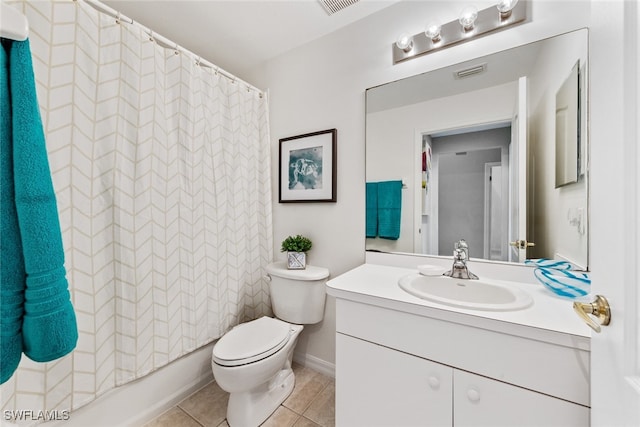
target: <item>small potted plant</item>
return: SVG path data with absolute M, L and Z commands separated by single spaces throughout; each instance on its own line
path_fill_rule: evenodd
M 282 241 L 281 248 L 281 252 L 287 252 L 287 269 L 306 269 L 306 252 L 312 248 L 312 243 L 310 239 L 301 235 L 297 235 L 295 236 L 289 236 L 284 240 Z

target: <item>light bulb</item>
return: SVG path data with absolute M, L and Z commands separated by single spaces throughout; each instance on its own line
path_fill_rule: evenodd
M 475 21 L 478 16 L 478 12 L 477 8 L 473 6 L 469 6 L 462 10 L 459 18 L 459 22 L 462 26 L 465 31 L 470 31 L 473 29 Z
M 441 40 L 441 25 L 440 25 L 436 23 L 430 23 L 426 26 L 425 33 L 426 37 L 432 40 L 433 43 L 437 42 Z
M 513 9 L 516 5 L 518 2 L 518 0 L 501 0 L 496 6 L 498 10 L 500 13 L 501 18 L 507 18 L 510 16 Z
M 413 47 L 413 40 L 411 36 L 406 32 L 399 35 L 396 42 L 396 46 L 400 49 L 405 52 L 409 52 Z

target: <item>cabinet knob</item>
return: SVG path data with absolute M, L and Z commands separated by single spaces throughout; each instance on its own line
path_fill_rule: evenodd
M 435 390 L 439 389 L 440 385 L 440 381 L 437 377 L 433 376 L 431 376 L 428 378 L 429 386 L 434 390 Z
M 471 388 L 467 390 L 467 395 L 468 399 L 472 402 L 478 402 L 480 399 L 480 395 L 479 391 L 473 388 Z

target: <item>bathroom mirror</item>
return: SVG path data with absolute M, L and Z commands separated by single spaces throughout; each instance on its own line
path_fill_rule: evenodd
M 467 240 L 471 258 L 509 262 L 522 262 L 527 258 L 552 258 L 569 260 L 579 269 L 588 269 L 588 96 L 588 29 L 582 29 L 458 64 L 367 89 L 366 108 L 367 250 L 451 257 L 455 240 Z M 577 167 L 573 180 L 556 187 L 556 96 L 568 77 L 576 82 L 574 115 L 579 137 L 571 148 Z M 389 218 L 401 229 L 397 238 L 384 238 L 376 233 L 377 227 L 388 227 Z M 402 181 L 400 197 L 380 193 L 383 182 Z M 388 205 L 389 200 L 396 201 L 397 206 Z

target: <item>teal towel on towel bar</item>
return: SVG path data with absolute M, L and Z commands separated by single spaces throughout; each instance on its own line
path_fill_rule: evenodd
M 78 337 L 76 318 L 70 298 L 64 265 L 64 253 L 56 200 L 49 167 L 46 146 L 36 94 L 29 40 L 11 42 L 9 58 L 13 140 L 13 163 L 15 200 L 26 274 L 24 313 L 22 328 L 24 355 L 37 362 L 47 362 L 61 357 L 74 350 Z
M 366 238 L 376 238 L 378 231 L 378 183 L 372 182 L 366 182 Z
M 0 271 L 0 384 L 8 380 L 14 373 L 20 361 L 22 353 L 22 323 L 24 307 L 25 275 L 23 254 L 15 202 L 13 166 L 11 116 L 8 65 L 8 57 L 3 40 L 0 50 L 0 246 L 1 250 Z
M 402 195 L 402 180 L 388 181 L 378 182 L 378 236 L 386 239 L 397 240 L 400 235 Z

